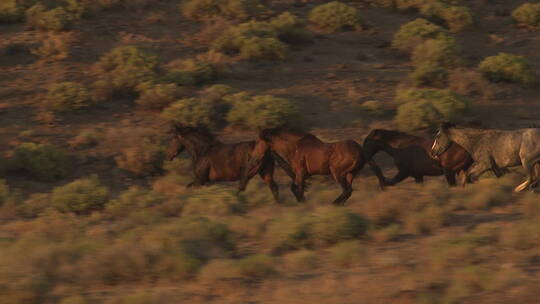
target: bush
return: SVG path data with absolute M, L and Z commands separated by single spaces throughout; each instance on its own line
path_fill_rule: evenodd
M 77 149 L 81 149 L 90 148 L 95 146 L 103 139 L 103 135 L 101 131 L 97 130 L 87 129 L 88 130 L 83 130 L 73 138 L 69 142 L 70 147 Z
M 210 186 L 203 189 L 199 189 L 192 194 L 185 198 L 185 204 L 183 210 L 183 214 L 192 215 L 223 216 L 238 213 L 243 213 L 245 210 L 246 200 L 236 195 L 235 191 L 227 187 L 215 186 Z
M 217 116 L 217 111 L 215 105 L 212 103 L 199 100 L 195 98 L 186 98 L 175 102 L 163 110 L 162 115 L 164 118 L 172 122 L 178 123 L 189 126 L 203 126 L 216 127 L 219 120 Z
M 415 46 L 416 46 L 428 39 L 446 39 L 448 35 L 445 29 L 422 18 L 418 18 L 402 26 L 394 36 L 392 43 L 392 47 L 409 52 L 413 50 Z
M 261 96 L 256 96 L 246 100 L 239 100 L 233 103 L 232 108 L 227 116 L 227 121 L 234 125 L 241 126 L 253 129 L 262 128 L 268 128 L 284 126 L 293 126 L 297 123 L 299 116 L 299 112 L 297 106 L 292 102 L 287 99 L 277 97 L 270 95 L 263 95 Z
M 202 20 L 215 17 L 224 17 L 228 19 L 233 19 L 242 20 L 249 19 L 265 10 L 265 8 L 259 0 L 190 0 L 183 3 L 181 7 L 182 14 L 187 18 L 197 20 Z
M 473 16 L 471 11 L 468 7 L 462 6 L 450 6 L 440 11 L 439 17 L 443 19 L 446 23 L 450 31 L 455 33 L 460 32 L 471 27 L 473 23 Z
M 117 47 L 101 57 L 99 61 L 95 66 L 98 79 L 94 85 L 96 90 L 100 91 L 105 94 L 98 94 L 105 98 L 112 93 L 129 94 L 133 94 L 136 88 L 141 84 L 147 82 L 152 82 L 156 80 L 156 76 L 157 60 L 155 56 L 140 50 L 133 46 Z
M 78 214 L 88 214 L 93 211 L 100 210 L 104 207 L 108 200 L 109 194 L 109 190 L 105 187 L 101 185 L 96 175 L 89 178 L 80 179 L 60 187 L 55 188 L 52 192 L 51 201 L 55 208 L 62 212 L 72 212 Z
M 299 273 L 311 272 L 316 268 L 319 263 L 319 259 L 315 251 L 309 250 L 303 249 L 305 250 L 298 250 L 283 256 L 285 267 L 287 270 Z
M 478 68 L 487 79 L 493 82 L 507 81 L 530 85 L 535 82 L 535 77 L 533 69 L 524 56 L 514 55 L 506 53 L 500 53 L 496 56 L 488 57 L 481 62 Z
M 86 88 L 78 83 L 72 82 L 63 82 L 52 85 L 49 89 L 46 99 L 46 104 L 51 110 L 59 112 L 68 112 L 79 111 L 84 108 L 89 106 L 90 96 Z
M 262 254 L 255 254 L 244 258 L 238 261 L 237 265 L 240 275 L 247 279 L 260 279 L 269 276 L 275 272 L 274 267 L 274 263 L 272 257 Z
M 175 84 L 159 84 L 145 83 L 138 86 L 137 89 L 140 95 L 136 102 L 139 106 L 146 108 L 153 109 L 162 109 L 170 104 L 175 101 L 179 97 L 181 93 L 181 89 Z
M 287 43 L 304 43 L 312 41 L 312 36 L 309 32 L 304 29 L 304 24 L 294 15 L 289 12 L 285 12 L 270 20 L 270 24 L 276 32 L 279 39 Z
M 147 176 L 160 171 L 161 169 L 164 158 L 164 149 L 154 140 L 150 138 L 142 138 L 138 143 L 131 146 L 123 148 L 115 159 L 118 167 L 138 176 Z
M 252 37 L 245 40 L 240 50 L 240 58 L 248 60 L 254 61 L 262 59 L 273 60 L 277 60 L 284 59 L 287 51 L 287 46 L 276 38 L 270 38 Z
M 152 207 L 163 203 L 164 199 L 165 198 L 155 192 L 146 190 L 136 186 L 132 186 L 127 190 L 121 193 L 118 198 L 107 203 L 106 211 L 110 216 L 118 218 L 125 217 L 131 213 L 136 212 L 149 212 L 145 208 Z
M 384 115 L 387 111 L 382 103 L 382 102 L 375 100 L 370 100 L 363 102 L 360 106 L 361 109 L 366 112 L 372 115 L 379 116 Z
M 24 13 L 24 7 L 20 4 L 18 0 L 3 0 L 0 4 L 0 23 L 6 23 L 17 22 L 23 19 Z
M 423 63 L 416 66 L 414 72 L 409 76 L 413 81 L 415 86 L 426 86 L 441 87 L 445 87 L 448 79 L 448 70 L 441 66 L 431 63 Z
M 445 215 L 444 211 L 441 207 L 435 206 L 430 206 L 425 209 L 408 214 L 405 219 L 404 224 L 405 231 L 412 234 L 425 234 L 430 233 L 434 230 L 438 228 L 442 227 L 445 221 Z
M 1 206 L 9 199 L 10 193 L 9 188 L 6 183 L 5 180 L 0 180 L 0 206 Z
M 517 24 L 521 26 L 524 26 L 532 28 L 538 28 L 540 25 L 540 3 L 525 3 L 513 10 L 512 17 Z
M 412 60 L 415 65 L 423 64 L 427 63 L 443 67 L 452 68 L 457 66 L 460 62 L 457 47 L 454 39 L 450 37 L 435 39 L 430 39 L 426 40 L 414 48 L 412 55 Z
M 62 36 L 58 34 L 47 34 L 41 41 L 40 46 L 31 50 L 31 53 L 39 57 L 43 60 L 53 61 L 58 60 L 63 60 L 69 56 L 69 36 Z
M 162 79 L 165 82 L 169 82 L 174 83 L 178 85 L 193 85 L 197 84 L 199 85 L 208 82 L 217 78 L 217 69 L 210 63 L 199 60 L 190 59 L 183 62 L 182 63 L 180 68 L 176 68 L 169 71 Z
M 320 5 L 311 10 L 309 14 L 309 21 L 318 28 L 325 31 L 334 32 L 342 30 L 362 30 L 362 23 L 357 9 L 341 2 L 334 1 L 332 2 Z
M 432 128 L 442 121 L 451 121 L 466 113 L 470 106 L 470 101 L 466 98 L 449 90 L 435 89 L 411 89 L 398 92 L 397 100 L 403 104 L 399 106 L 396 118 L 397 123 L 402 130 L 414 130 L 424 128 Z
M 271 250 L 275 252 L 281 252 L 305 247 L 309 246 L 311 219 L 308 215 L 301 213 L 291 213 L 271 222 L 268 227 L 266 235 Z
M 213 284 L 219 281 L 229 280 L 240 279 L 241 277 L 238 267 L 236 267 L 235 261 L 231 259 L 216 259 L 212 260 L 200 270 L 198 277 L 200 281 L 209 284 Z
M 77 18 L 76 16 L 67 11 L 62 7 L 57 7 L 53 9 L 49 10 L 42 4 L 38 3 L 26 11 L 26 21 L 27 25 L 33 28 L 38 29 L 56 31 L 60 31 L 68 29 Z
M 356 263 L 360 262 L 365 254 L 365 250 L 358 240 L 349 241 L 341 242 L 334 246 L 329 249 L 329 254 L 330 260 L 334 265 L 342 267 L 348 267 Z
M 59 179 L 65 176 L 69 165 L 67 157 L 64 153 L 53 146 L 43 144 L 27 143 L 23 143 L 16 147 L 12 161 L 12 167 L 14 170 L 26 172 L 36 179 L 44 181 L 51 181 Z
M 316 212 L 311 231 L 313 241 L 317 244 L 326 245 L 336 243 L 340 241 L 358 238 L 366 233 L 369 225 L 368 221 L 361 216 L 346 209 L 328 208 L 322 208 Z

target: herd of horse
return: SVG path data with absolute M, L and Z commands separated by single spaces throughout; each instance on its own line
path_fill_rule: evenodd
M 478 179 L 480 175 L 491 169 L 497 177 L 502 176 L 508 167 L 522 165 L 528 178 L 514 190 L 518 192 L 535 186 L 540 175 L 540 129 L 532 128 L 509 131 L 492 129 L 459 128 L 452 123 L 442 123 L 433 139 L 420 137 L 392 130 L 378 129 L 372 130 L 365 139 L 362 146 L 353 139 L 329 143 L 323 142 L 313 134 L 280 128 L 263 129 L 256 140 L 229 144 L 222 143 L 209 131 L 203 127 L 194 127 L 175 124 L 170 131 L 172 140 L 167 152 L 167 157 L 170 161 L 185 150 L 189 153 L 193 164 L 194 181 L 187 186 L 201 186 L 212 182 L 239 181 L 238 192 L 244 191 L 249 181 L 258 174 L 271 190 L 275 200 L 279 203 L 279 190 L 274 178 L 274 171 L 276 163 L 292 179 L 291 190 L 298 201 L 305 201 L 306 178 L 315 175 L 331 175 L 337 184 L 341 186 L 342 192 L 332 203 L 339 205 L 344 204 L 353 192 L 352 186 L 354 179 L 367 163 L 378 179 L 381 189 L 396 184 L 410 176 L 418 183 L 422 183 L 424 176 L 437 176 L 444 175 L 450 186 L 456 186 L 456 175 L 460 177 L 462 186 Z M 373 158 L 380 150 L 388 153 L 394 160 L 398 173 L 391 179 L 387 180 Z

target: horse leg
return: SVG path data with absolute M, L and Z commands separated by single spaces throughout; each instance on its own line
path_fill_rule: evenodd
M 291 189 L 296 197 L 297 201 L 301 202 L 305 201 L 304 193 L 305 189 L 305 171 L 306 170 L 302 169 L 296 172 L 295 173 L 295 182 L 291 185 Z
M 332 203 L 335 205 L 343 205 L 348 198 L 352 195 L 352 184 L 354 177 L 354 175 L 350 172 L 348 173 L 334 174 L 334 178 L 339 185 L 341 186 L 342 190 L 342 194 L 336 198 L 334 202 Z
M 368 165 L 369 165 L 371 169 L 377 177 L 379 181 L 380 188 L 383 190 L 386 185 L 388 185 L 388 183 L 385 177 L 380 168 L 376 163 L 376 162 L 371 159 L 368 161 Z M 359 171 L 361 168 L 361 167 L 357 170 L 355 171 Z M 356 173 L 352 173 L 355 175 L 356 175 Z
M 534 172 L 534 167 L 539 160 L 533 160 L 535 161 L 527 160 L 522 160 L 522 165 L 525 170 L 527 177 L 526 181 L 519 185 L 514 189 L 514 192 L 520 192 L 524 190 L 528 187 L 533 183 L 535 179 Z
M 460 170 L 459 173 L 458 172 L 461 182 L 461 186 L 464 187 L 467 183 L 471 183 L 470 182 L 468 175 L 467 175 L 465 170 Z
M 397 174 L 392 178 L 388 184 L 391 185 L 395 185 L 400 182 L 404 180 L 406 178 L 410 176 L 410 175 L 403 170 L 399 170 Z
M 452 187 L 456 186 L 456 175 L 454 171 L 449 169 L 444 169 L 444 174 L 447 181 L 448 185 Z
M 279 203 L 279 189 L 274 179 L 274 166 L 273 162 L 269 164 L 268 164 L 264 167 L 261 170 L 259 174 L 265 183 L 267 184 L 271 191 L 274 198 L 275 202 Z
M 197 186 L 201 186 L 207 183 L 209 180 L 210 167 L 209 164 L 201 164 L 195 168 L 194 169 L 194 174 L 195 176 L 194 181 L 187 185 L 188 189 L 189 188 Z
M 415 182 L 415 183 L 419 184 L 423 184 L 424 180 L 423 181 L 423 176 L 414 176 Z

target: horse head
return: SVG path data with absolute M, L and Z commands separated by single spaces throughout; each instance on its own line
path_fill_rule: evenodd
M 450 139 L 449 129 L 453 128 L 457 125 L 449 122 L 442 122 L 435 136 L 433 144 L 431 148 L 431 153 L 433 157 L 438 157 L 447 150 L 450 146 L 452 142 L 451 137 Z
M 214 135 L 204 126 L 190 126 L 177 123 L 173 123 L 168 133 L 174 136 L 169 147 L 166 153 L 167 159 L 171 160 L 181 153 L 187 147 L 191 153 L 200 153 L 205 151 L 208 146 L 212 145 L 215 141 Z

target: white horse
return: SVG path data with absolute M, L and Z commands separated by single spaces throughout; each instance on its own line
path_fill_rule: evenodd
M 500 168 L 512 167 L 521 165 L 525 170 L 527 176 L 526 180 L 514 189 L 515 192 L 520 192 L 537 183 L 539 178 L 534 169 L 535 165 L 540 163 L 540 129 L 536 128 L 531 128 L 509 131 L 505 130 L 489 129 L 458 128 L 453 124 L 445 123 L 440 126 L 431 149 L 434 156 L 442 154 L 449 146 L 452 141 L 460 145 L 469 152 L 474 160 L 473 166 L 469 169 L 468 174 L 470 178 L 477 178 L 486 171 L 492 169 L 493 162 Z

